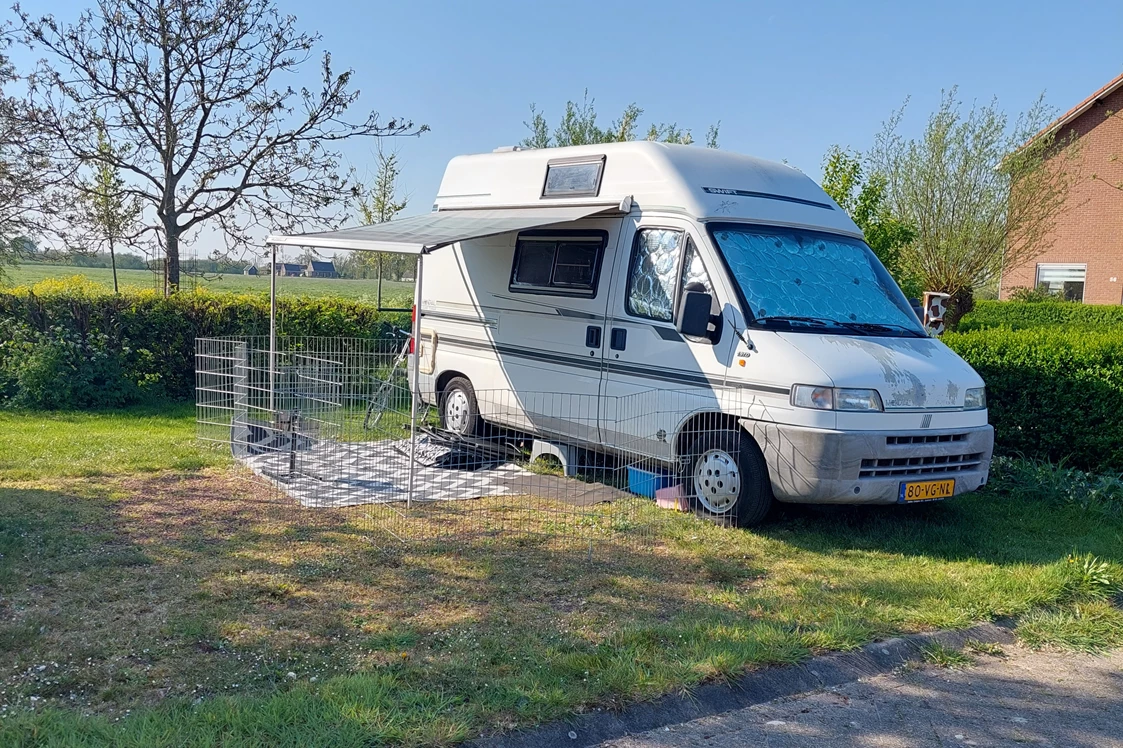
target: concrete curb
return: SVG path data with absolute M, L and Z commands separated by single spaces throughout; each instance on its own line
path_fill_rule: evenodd
M 550 724 L 537 729 L 478 739 L 467 744 L 472 748 L 579 748 L 666 726 L 764 703 L 779 698 L 844 684 L 889 672 L 922 656 L 922 649 L 934 643 L 960 649 L 969 638 L 988 643 L 1007 644 L 1013 641 L 1012 622 L 982 623 L 969 629 L 914 635 L 873 643 L 853 652 L 820 656 L 798 665 L 764 668 L 750 672 L 732 684 L 710 684 L 697 687 L 688 696 L 670 695 L 651 702 L 636 704 L 621 712 L 599 712 L 580 715 L 568 721 Z

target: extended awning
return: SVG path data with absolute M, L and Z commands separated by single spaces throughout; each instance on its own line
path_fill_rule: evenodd
M 575 205 L 559 205 L 511 208 L 443 210 L 372 225 L 330 231 L 284 236 L 269 236 L 266 244 L 326 249 L 421 254 L 461 241 L 573 221 L 604 213 L 627 213 L 631 207 L 631 197 L 618 202 Z
M 267 241 L 272 253 L 271 268 L 276 269 L 277 246 L 292 246 L 321 249 L 400 253 L 417 255 L 415 286 L 415 311 L 412 324 L 412 340 L 421 340 L 424 255 L 431 251 L 457 242 L 574 221 L 601 214 L 627 214 L 632 208 L 631 196 L 618 201 L 563 205 L 557 204 L 517 208 L 441 210 L 379 224 L 327 232 L 270 236 Z M 411 401 L 409 472 L 407 494 L 407 507 L 411 506 L 413 497 L 416 440 L 420 399 L 420 366 L 411 366 Z M 270 349 L 269 408 L 275 412 L 277 360 L 276 334 L 277 304 L 276 294 L 277 274 L 272 271 L 270 279 Z

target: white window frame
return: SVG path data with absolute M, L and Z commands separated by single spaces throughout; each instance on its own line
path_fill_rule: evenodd
M 1081 303 L 1087 290 L 1087 263 L 1037 263 L 1035 270 L 1035 281 L 1034 288 L 1040 288 L 1042 284 L 1042 269 L 1051 270 L 1081 271 L 1083 277 L 1078 281 L 1085 285 L 1080 299 Z M 1072 278 L 1072 282 L 1078 279 Z M 1061 292 L 1063 296 L 1063 287 Z

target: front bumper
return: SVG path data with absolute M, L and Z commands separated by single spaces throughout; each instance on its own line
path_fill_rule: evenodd
M 837 431 L 784 425 L 745 419 L 742 425 L 755 439 L 764 454 L 776 499 L 785 503 L 885 504 L 898 502 L 901 482 L 955 478 L 955 495 L 976 490 L 986 484 L 993 450 L 994 433 L 992 426 L 896 431 Z

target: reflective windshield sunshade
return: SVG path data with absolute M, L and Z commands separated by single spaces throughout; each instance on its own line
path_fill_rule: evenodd
M 771 228 L 733 224 L 717 224 L 712 227 L 713 236 L 743 294 L 754 318 L 796 317 L 811 318 L 848 325 L 887 325 L 909 335 L 924 334 L 915 314 L 892 278 L 869 248 L 860 240 L 812 231 Z M 814 326 L 800 325 L 801 331 L 815 331 Z

